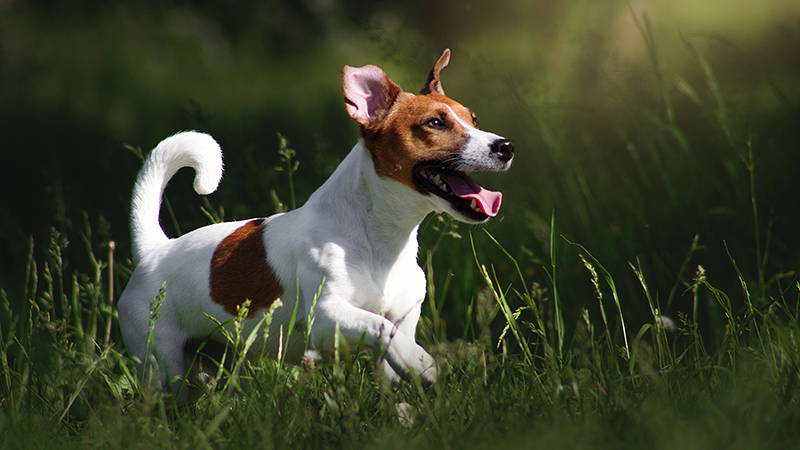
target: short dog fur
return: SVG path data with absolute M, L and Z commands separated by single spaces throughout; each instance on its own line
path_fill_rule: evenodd
M 257 342 L 250 352 L 277 357 L 280 345 L 285 361 L 300 364 L 306 353 L 304 338 L 308 332 L 311 348 L 323 353 L 333 350 L 336 328 L 352 348 L 361 342 L 375 351 L 383 373 L 390 381 L 417 376 L 427 383 L 434 383 L 439 371 L 433 358 L 414 339 L 426 287 L 425 275 L 417 263 L 417 229 L 429 212 L 445 212 L 462 222 L 481 224 L 498 213 L 502 194 L 486 190 L 470 179 L 466 172 L 507 170 L 512 162 L 514 147 L 510 140 L 478 128 L 476 118 L 468 108 L 444 95 L 439 72 L 449 63 L 450 51 L 446 49 L 430 72 L 427 83 L 418 95 L 405 92 L 377 66 L 343 67 L 342 79 L 346 111 L 359 124 L 360 140 L 325 183 L 299 209 L 268 217 L 206 226 L 174 239 L 167 238 L 159 223 L 160 199 L 170 178 L 183 166 L 195 169 L 194 189 L 203 196 L 215 191 L 222 176 L 222 152 L 213 138 L 200 132 L 184 132 L 163 140 L 150 154 L 138 176 L 133 193 L 131 226 L 135 269 L 118 303 L 119 319 L 124 337 L 143 383 L 169 391 L 168 384 L 188 374 L 186 347 L 196 349 L 198 340 L 224 341 L 217 322 L 227 323 L 247 298 L 251 303 L 244 324 L 245 337 L 278 298 L 284 305 L 275 310 L 268 340 L 263 348 Z M 165 298 L 150 335 L 151 302 L 164 284 Z M 288 340 L 278 330 L 286 330 L 297 301 L 295 330 Z M 172 385 L 180 405 L 187 401 L 186 390 Z M 308 328 L 312 305 L 317 294 L 310 333 Z

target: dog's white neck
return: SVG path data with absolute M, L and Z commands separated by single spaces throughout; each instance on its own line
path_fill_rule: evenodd
M 341 235 L 351 235 L 355 231 L 352 227 L 359 227 L 371 244 L 376 248 L 382 248 L 390 254 L 401 252 L 413 240 L 413 249 L 416 253 L 416 238 L 418 226 L 428 213 L 433 211 L 433 206 L 426 201 L 420 201 L 420 194 L 400 183 L 380 177 L 375 171 L 374 164 L 370 153 L 361 139 L 354 147 L 332 175 L 309 199 L 304 208 L 311 208 L 330 217 L 331 226 L 344 226 L 351 229 L 341 230 Z

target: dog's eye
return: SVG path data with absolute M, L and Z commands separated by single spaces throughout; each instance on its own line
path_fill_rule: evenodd
M 475 128 L 479 128 L 478 123 L 478 119 L 476 115 L 474 114 L 472 114 L 472 117 L 473 125 Z
M 439 118 L 432 118 L 427 121 L 426 124 L 428 127 L 436 129 L 445 129 L 447 126 L 445 121 Z

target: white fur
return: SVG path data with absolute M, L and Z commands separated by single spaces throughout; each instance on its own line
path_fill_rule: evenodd
M 478 129 L 471 124 L 464 121 L 454 112 L 450 106 L 446 106 L 455 120 L 468 131 L 469 139 L 467 144 L 461 151 L 459 155 L 459 164 L 454 168 L 458 170 L 468 171 L 479 170 L 494 170 L 498 171 L 507 169 L 509 164 L 491 156 L 486 150 L 492 143 L 503 138 L 496 134 Z

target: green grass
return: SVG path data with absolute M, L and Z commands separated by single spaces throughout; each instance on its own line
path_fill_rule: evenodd
M 506 70 L 501 56 L 460 48 L 451 76 L 454 96 L 479 109 L 487 128 L 512 137 L 518 145 L 517 162 L 507 175 L 487 181 L 505 191 L 504 216 L 481 228 L 466 227 L 443 217 L 432 217 L 422 225 L 420 263 L 428 276 L 428 293 L 417 338 L 443 365 L 442 378 L 428 389 L 409 382 L 392 391 L 376 383 L 370 358 L 358 349 L 340 347 L 332 359 L 309 371 L 273 361 L 250 361 L 233 354 L 222 383 L 185 411 L 176 411 L 170 398 L 142 390 L 119 331 L 114 302 L 132 271 L 120 218 L 112 217 L 115 233 L 98 212 L 75 216 L 72 191 L 53 188 L 59 218 L 48 238 L 13 243 L 24 250 L 18 262 L 20 277 L 5 274 L 0 297 L 0 448 L 498 448 L 794 448 L 800 437 L 800 291 L 795 174 L 799 157 L 795 101 L 772 82 L 775 98 L 764 96 L 762 81 L 741 81 L 715 64 L 695 38 L 683 40 L 687 63 L 674 74 L 659 47 L 658 25 L 634 11 L 629 18 L 645 52 L 644 65 L 620 63 L 612 72 L 598 75 L 608 96 L 587 95 L 586 103 L 572 109 L 573 97 L 595 91 L 564 80 L 563 101 L 537 97 L 536 84 L 505 73 L 530 73 L 526 58 Z M 295 140 L 296 153 L 282 135 L 274 152 L 274 133 L 259 142 L 234 123 L 242 103 L 205 101 L 221 119 L 196 121 L 225 145 L 227 175 L 218 195 L 200 201 L 189 191 L 168 190 L 175 211 L 164 212 L 164 224 L 171 234 L 226 215 L 238 218 L 296 207 L 315 188 L 336 157 L 307 136 Z M 149 47 L 123 33 L 103 39 L 103 24 L 88 26 L 89 45 L 129 48 L 126 39 L 138 42 L 137 52 L 117 51 L 120 67 L 136 67 Z M 301 112 L 320 110 L 307 94 L 301 109 L 290 111 L 284 121 L 306 129 L 326 118 Z M 287 71 L 256 51 L 254 69 L 240 71 L 244 81 Z M 276 101 L 280 107 L 293 108 L 289 88 L 323 76 L 315 70 L 295 70 L 299 77 Z M 293 61 L 293 67 L 318 68 L 324 45 Z M 240 88 L 253 115 L 271 95 Z M 386 41 L 389 60 L 428 66 Z M 354 137 L 335 119 L 327 123 L 333 142 Z M 112 156 L 116 167 L 129 157 L 131 175 L 139 163 L 120 144 Z M 164 78 L 143 102 L 149 105 L 177 83 Z M 398 403 L 409 403 L 413 422 L 405 427 L 397 413 Z M 261 336 L 233 335 L 229 339 L 245 347 Z M 501 49 L 504 42 L 487 39 L 479 45 Z M 200 80 L 180 84 L 189 96 Z M 338 70 L 340 55 L 322 60 Z M 341 116 L 339 97 L 328 103 Z M 277 333 L 266 320 L 259 331 Z M 336 88 L 311 82 L 322 93 Z M 113 20 L 157 20 L 122 16 Z M 269 122 L 267 113 L 251 121 Z
M 679 314 L 674 324 L 661 317 L 658 293 L 651 291 L 640 267 L 631 263 L 631 273 L 650 302 L 651 320 L 636 330 L 627 325 L 614 280 L 598 258 L 579 245 L 572 244 L 583 260 L 603 320 L 596 322 L 585 307 L 567 333 L 556 277 L 560 260 L 556 243 L 560 239 L 554 214 L 550 226 L 551 254 L 543 268 L 551 282 L 546 286 L 528 286 L 519 264 L 488 231 L 472 230 L 468 237 L 482 287 L 471 303 L 469 338 L 447 341 L 436 323 L 436 292 L 430 292 L 432 314 L 422 321 L 420 335 L 445 368 L 441 379 L 430 388 L 407 382 L 394 392 L 375 382 L 372 365 L 365 352 L 341 346 L 333 359 L 309 371 L 273 361 L 253 362 L 239 357 L 223 374 L 226 380 L 185 411 L 176 411 L 169 397 L 142 391 L 119 339 L 114 308 L 108 295 L 109 270 L 123 276 L 130 268 L 110 266 L 112 251 L 100 256 L 88 225 L 81 236 L 93 269 L 87 274 L 66 271 L 61 256 L 67 240 L 53 230 L 43 263 L 27 257 L 23 307 L 15 311 L 2 291 L 0 440 L 3 448 L 414 448 L 496 448 L 497 444 L 528 447 L 787 448 L 797 441 L 800 324 L 800 285 L 794 275 L 779 281 L 779 295 L 753 303 L 762 286 L 747 286 L 740 273 L 741 292 L 724 292 L 710 283 L 702 266 L 696 268 L 687 293 L 694 301 L 694 314 Z M 483 262 L 474 242 L 500 249 L 519 280 L 502 285 L 494 265 Z M 711 326 L 697 322 L 697 302 L 716 301 L 720 313 Z M 412 425 L 400 425 L 396 405 L 403 401 L 411 405 Z M 259 336 L 230 336 L 231 341 L 246 347 Z M 731 297 L 741 295 L 746 299 L 745 307 L 733 308 Z M 439 229 L 441 239 L 454 239 L 452 229 Z M 700 327 L 709 327 L 714 339 L 702 337 Z M 491 324 L 504 326 L 499 336 L 491 331 Z M 729 258 L 730 265 L 738 272 L 737 260 Z

